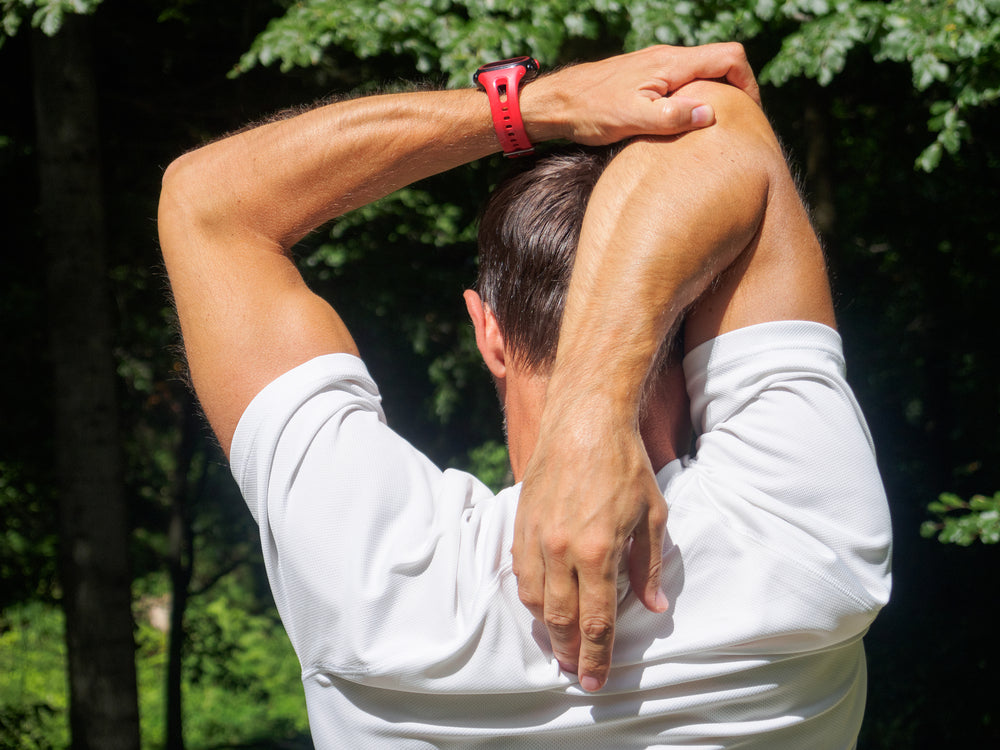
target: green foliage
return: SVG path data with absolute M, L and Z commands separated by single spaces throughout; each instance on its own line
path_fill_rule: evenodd
M 3 592 L 0 596 L 0 608 L 11 602 L 34 597 L 47 598 L 52 596 L 55 584 L 56 535 L 53 516 L 54 499 L 48 489 L 30 477 L 24 469 L 9 462 L 0 460 L 0 517 L 4 520 L 0 531 L 0 580 Z
M 909 65 L 915 93 L 930 96 L 928 127 L 935 137 L 917 158 L 916 165 L 927 172 L 937 168 L 944 151 L 954 155 L 971 135 L 965 114 L 1000 98 L 1000 0 L 893 0 L 754 0 L 693 2 L 689 0 L 638 0 L 628 3 L 605 0 L 537 2 L 533 0 L 306 0 L 294 3 L 258 37 L 232 73 L 237 75 L 258 65 L 280 64 L 282 70 L 329 64 L 328 51 L 337 46 L 361 58 L 387 55 L 411 57 L 419 73 L 444 75 L 452 86 L 469 86 L 469 75 L 481 61 L 531 52 L 547 65 L 564 62 L 581 40 L 618 39 L 627 50 L 658 43 L 691 45 L 717 41 L 749 40 L 765 33 L 786 32 L 779 53 L 761 69 L 761 81 L 779 86 L 801 75 L 827 85 L 842 72 L 852 51 L 864 47 L 876 61 Z
M 308 731 L 303 691 L 298 662 L 273 607 L 262 609 L 241 578 L 230 576 L 213 589 L 211 596 L 200 596 L 191 602 L 186 619 L 184 668 L 185 698 L 184 727 L 189 746 L 236 745 L 256 737 L 269 736 L 273 739 L 301 735 Z M 140 628 L 140 683 L 151 685 L 157 697 L 161 694 L 166 665 L 166 636 L 144 622 Z M 153 745 L 163 712 L 158 710 L 143 728 Z M 143 664 L 147 658 L 150 664 L 144 673 Z
M 184 662 L 185 702 L 185 737 L 188 748 L 234 746 L 265 736 L 275 741 L 308 733 L 304 699 L 297 660 L 273 608 L 254 613 L 255 605 L 248 599 L 245 587 L 232 578 L 222 585 L 223 593 L 211 600 L 196 599 L 189 609 L 188 655 Z M 44 750 L 68 747 L 65 647 L 63 637 L 63 616 L 56 605 L 33 602 L 7 608 L 0 617 L 0 747 Z M 146 604 L 139 604 L 136 634 L 138 676 L 143 747 L 162 747 L 165 736 L 164 717 L 164 690 L 167 661 L 167 634 L 153 627 L 144 615 Z
M 968 573 L 997 548 L 977 545 L 956 556 L 940 544 L 907 551 L 906 531 L 924 520 L 925 487 L 952 487 L 963 497 L 996 482 L 1000 434 L 983 415 L 998 413 L 993 281 L 1000 276 L 1000 238 L 996 225 L 998 151 L 988 137 L 987 107 L 997 98 L 997 1 L 703 0 L 458 1 L 157 0 L 101 4 L 94 47 L 103 71 L 101 131 L 106 144 L 111 270 L 119 316 L 116 342 L 128 490 L 135 524 L 136 598 L 143 602 L 164 599 L 167 518 L 183 484 L 195 531 L 194 570 L 183 671 L 187 746 L 193 750 L 305 730 L 298 667 L 268 605 L 256 529 L 207 433 L 187 471 L 179 459 L 184 399 L 172 317 L 164 305 L 155 239 L 157 169 L 183 150 L 267 111 L 320 97 L 335 88 L 368 90 L 404 78 L 427 77 L 467 87 L 470 73 L 482 60 L 532 51 L 546 67 L 653 44 L 741 39 L 764 83 L 767 108 L 794 158 L 804 165 L 813 141 L 801 115 L 807 105 L 822 116 L 832 158 L 825 168 L 833 186 L 837 220 L 827 242 L 853 384 L 870 420 L 900 533 L 895 601 L 868 636 L 872 683 L 863 747 L 995 746 L 997 712 L 981 696 L 996 695 L 996 650 L 968 648 L 990 640 L 992 623 L 972 612 L 997 586 Z M 382 390 L 390 423 L 442 464 L 467 467 L 497 490 L 511 481 L 493 392 L 473 346 L 458 294 L 475 276 L 472 229 L 477 205 L 496 177 L 498 160 L 484 160 L 344 218 L 298 247 L 309 283 L 343 314 Z M 36 169 L 27 40 L 3 46 L 5 117 L 0 149 L 7 252 L 0 307 L 8 332 L 4 442 L 0 454 L 0 747 L 67 747 L 63 621 L 56 607 L 54 501 L 48 475 L 51 395 L 45 384 L 45 315 L 33 198 Z M 167 637 L 140 616 L 136 634 L 144 747 L 163 743 Z M 97 1 L 0 0 L 0 43 L 23 23 L 52 32 L 69 12 L 97 7 Z M 928 521 L 930 536 L 945 535 L 946 522 L 979 524 L 990 510 L 975 498 Z M 906 579 L 949 591 L 949 607 L 929 609 Z M 914 644 L 935 642 L 943 657 L 913 661 Z M 235 71 L 250 71 L 239 81 L 221 78 L 266 25 Z M 816 196 L 812 164 L 803 175 L 806 192 Z M 961 684 L 942 698 L 927 685 Z M 913 173 L 910 163 L 923 150 L 919 166 L 934 174 Z M 964 536 L 986 540 L 978 524 Z
M 569 37 L 593 39 L 599 34 L 605 13 L 621 20 L 624 5 L 606 0 L 554 0 L 542 3 L 525 0 L 378 0 L 308 0 L 292 4 L 284 16 L 273 21 L 244 55 L 234 73 L 245 72 L 258 64 L 267 65 L 278 62 L 284 72 L 296 66 L 314 66 L 323 62 L 330 47 L 339 46 L 364 59 L 384 54 L 411 57 L 418 72 L 425 74 L 445 73 L 453 86 L 469 85 L 469 76 L 482 60 L 515 56 L 530 48 L 537 57 L 552 62 L 559 58 L 562 46 Z
M 470 399 L 468 393 L 486 381 L 470 327 L 462 319 L 460 291 L 474 282 L 476 196 L 486 195 L 485 170 L 474 167 L 404 189 L 338 219 L 324 235 L 315 235 L 298 249 L 303 258 L 301 265 L 307 280 L 350 316 L 357 315 L 358 324 L 349 321 L 368 361 L 376 350 L 391 344 L 395 351 L 388 355 L 395 373 L 404 367 L 399 351 L 408 348 L 422 369 L 406 378 L 414 383 L 425 378 L 432 391 L 426 410 L 437 425 L 450 422 Z M 418 443 L 426 450 L 430 441 L 421 438 Z M 474 436 L 473 443 L 481 442 L 483 436 Z M 450 449 L 442 459 L 456 454 Z
M 16 705 L 10 706 L 0 705 L 0 747 L 9 748 L 19 748 L 19 750 L 49 750 L 55 747 L 50 739 L 51 731 L 49 725 L 56 712 L 46 704 L 35 704 L 30 706 Z
M 513 484 L 513 479 L 507 447 L 502 441 L 490 440 L 470 450 L 468 454 L 468 470 L 482 481 L 495 492 Z
M 921 534 L 926 538 L 936 537 L 940 542 L 968 546 L 978 540 L 985 544 L 997 544 L 1000 540 L 1000 492 L 996 492 L 992 498 L 977 494 L 967 501 L 952 493 L 942 493 L 937 501 L 929 504 L 927 509 L 938 517 L 936 521 L 928 520 L 921 525 Z
M 95 10 L 102 0 L 0 0 L 0 47 L 5 38 L 14 36 L 25 18 L 30 18 L 31 27 L 39 29 L 48 36 L 53 36 L 60 30 L 66 13 L 89 14 Z
M 64 619 L 61 612 L 55 605 L 32 602 L 22 605 L 5 608 L 0 618 L 0 747 L 42 749 L 67 747 L 69 736 L 66 722 L 67 700 L 65 669 Z
M 888 3 L 857 0 L 812 3 L 814 13 L 804 15 L 800 28 L 785 38 L 780 52 L 761 72 L 762 81 L 780 85 L 795 76 L 805 75 L 827 86 L 843 69 L 851 50 L 864 45 L 876 61 L 901 63 L 910 67 L 914 92 L 930 95 L 928 129 L 936 135 L 933 142 L 922 151 L 915 164 L 928 173 L 938 166 L 944 151 L 954 155 L 971 135 L 964 115 L 970 110 L 992 103 L 1000 96 L 1000 3 L 996 0 L 897 0 Z
M 298 662 L 275 611 L 270 608 L 259 613 L 243 587 L 234 579 L 223 584 L 212 598 L 200 597 L 191 604 L 186 620 L 184 670 L 185 697 L 184 718 L 185 735 L 189 746 L 236 745 L 256 737 L 269 736 L 275 739 L 298 736 L 308 731 L 304 698 Z M 166 666 L 166 635 L 143 622 L 138 630 L 140 686 L 149 692 L 142 694 L 144 738 L 152 745 L 162 742 L 162 695 Z

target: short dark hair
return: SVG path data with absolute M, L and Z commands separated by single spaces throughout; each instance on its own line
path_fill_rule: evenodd
M 482 213 L 478 234 L 479 266 L 477 289 L 484 302 L 494 313 L 508 353 L 524 368 L 543 373 L 549 371 L 554 363 L 562 315 L 583 219 L 590 196 L 599 177 L 622 146 L 594 148 L 574 146 L 556 149 L 519 165 L 518 171 L 501 181 L 490 196 Z

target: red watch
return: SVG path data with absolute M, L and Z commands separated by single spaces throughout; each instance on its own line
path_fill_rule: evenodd
M 511 158 L 533 153 L 534 148 L 527 136 L 519 108 L 519 85 L 534 79 L 538 74 L 539 68 L 538 61 L 529 56 L 522 56 L 489 63 L 481 66 L 473 76 L 474 83 L 488 94 L 494 127 L 506 157 Z

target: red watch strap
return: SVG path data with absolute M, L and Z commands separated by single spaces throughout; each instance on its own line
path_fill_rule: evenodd
M 477 82 L 484 88 L 489 98 L 494 127 L 506 157 L 515 157 L 532 153 L 534 149 L 526 133 L 519 105 L 519 88 L 521 80 L 527 72 L 525 67 L 517 66 L 491 71 L 483 71 L 479 74 Z

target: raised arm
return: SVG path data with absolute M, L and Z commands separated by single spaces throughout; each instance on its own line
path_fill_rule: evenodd
M 256 393 L 275 377 L 319 354 L 356 351 L 352 338 L 335 310 L 308 290 L 289 256 L 289 248 L 312 228 L 412 182 L 499 150 L 485 94 L 466 90 L 371 97 L 334 104 L 232 136 L 185 155 L 171 165 L 164 176 L 159 212 L 161 245 L 177 309 L 193 383 L 209 421 L 227 454 L 239 417 Z M 600 62 L 567 68 L 526 85 L 520 102 L 529 137 L 535 142 L 560 137 L 587 143 L 607 143 L 640 133 L 673 133 L 713 123 L 712 109 L 698 109 L 695 99 L 664 96 L 695 77 L 726 77 L 755 94 L 752 74 L 739 45 L 717 45 L 689 50 L 661 46 Z
M 714 105 L 717 126 L 674 138 L 641 139 L 628 146 L 607 168 L 594 190 L 585 218 L 561 330 L 556 364 L 548 386 L 538 442 L 526 470 L 515 534 L 514 556 L 522 601 L 547 623 L 557 657 L 567 666 L 577 665 L 583 688 L 596 689 L 606 680 L 613 642 L 618 564 L 632 536 L 629 564 L 633 588 L 649 609 L 662 612 L 668 605 L 658 586 L 666 511 L 640 432 L 639 399 L 656 350 L 688 307 L 717 279 L 716 288 L 687 326 L 689 348 L 726 330 L 768 320 L 802 318 L 833 322 L 822 257 L 773 133 L 759 108 L 734 88 L 700 82 L 682 90 Z M 784 265 L 789 289 L 754 287 L 753 273 L 772 280 L 776 274 L 760 273 L 761 264 Z M 719 277 L 731 266 L 738 272 Z

